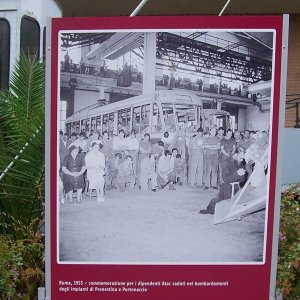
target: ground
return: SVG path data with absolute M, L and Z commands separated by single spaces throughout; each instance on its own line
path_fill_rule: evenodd
M 59 208 L 59 255 L 61 261 L 83 262 L 106 263 L 161 263 L 196 264 L 240 262 L 261 262 L 263 253 L 265 217 L 265 212 L 261 211 L 245 217 L 243 219 L 217 225 L 213 225 L 213 215 L 198 215 L 199 209 L 205 209 L 210 199 L 216 195 L 217 191 L 213 190 L 205 190 L 184 186 L 176 187 L 176 191 L 165 190 L 154 192 L 142 192 L 138 190 L 122 193 L 115 190 L 107 191 L 105 202 L 97 203 L 96 198 L 86 199 L 80 204 L 62 203 Z

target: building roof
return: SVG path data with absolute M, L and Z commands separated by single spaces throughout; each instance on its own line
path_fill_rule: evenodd
M 63 16 L 71 17 L 72 16 L 129 16 L 139 4 L 140 0 L 84 0 L 55 0 L 60 3 L 63 10 Z M 139 15 L 218 15 L 224 6 L 226 2 L 225 0 L 218 0 L 202 1 L 199 4 L 199 0 L 188 0 L 184 1 L 180 0 L 166 0 L 162 1 L 156 0 L 148 0 L 139 13 Z M 278 14 L 287 13 L 300 14 L 300 0 L 254 0 L 250 1 L 246 0 L 232 0 L 227 7 L 224 14 Z

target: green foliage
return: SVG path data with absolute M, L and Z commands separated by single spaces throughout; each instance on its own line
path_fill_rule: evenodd
M 16 295 L 16 288 L 17 282 L 19 275 L 20 268 L 22 264 L 22 259 L 21 252 L 15 250 L 17 248 L 12 245 L 10 240 L 2 237 L 0 237 L 0 250 L 1 254 L 0 259 L 0 293 L 1 299 L 10 299 Z
M 9 91 L 0 91 L 0 147 L 1 151 L 0 160 L 0 174 L 5 175 L 0 181 L 0 218 L 0 234 L 8 234 L 17 239 L 26 238 L 30 225 L 34 219 L 41 219 L 44 209 L 44 64 L 40 62 L 35 58 L 28 58 L 24 55 L 21 55 L 20 60 L 17 62 L 11 79 Z M 11 168 L 6 172 L 5 169 L 12 163 Z M 40 230 L 36 226 L 35 231 Z
M 279 243 L 278 267 L 277 276 L 277 286 L 283 292 L 284 299 L 291 300 L 300 300 L 300 184 L 297 184 L 290 187 L 282 193 L 281 202 L 280 230 Z
M 32 239 L 20 240 L 13 240 L 7 237 L 0 236 L 0 299 L 4 300 L 9 299 L 33 299 L 39 286 L 43 286 L 44 282 L 43 261 L 44 263 L 44 243 L 41 235 L 35 235 L 30 238 Z
M 43 286 L 44 276 L 43 268 L 44 264 L 44 242 L 43 237 L 40 233 L 44 222 L 44 104 L 44 64 L 40 62 L 34 57 L 28 57 L 22 54 L 16 65 L 11 79 L 9 91 L 0 91 L 0 147 L 1 151 L 0 158 L 0 300 L 17 299 L 34 299 L 38 286 Z

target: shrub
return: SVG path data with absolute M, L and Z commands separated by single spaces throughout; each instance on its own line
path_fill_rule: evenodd
M 0 299 L 4 300 L 9 299 L 34 299 L 39 286 L 44 286 L 44 274 L 43 270 L 44 262 L 44 242 L 42 236 L 34 236 L 26 240 L 12 240 L 11 238 L 0 236 Z
M 288 188 L 282 193 L 281 202 L 280 228 L 279 239 L 278 267 L 277 274 L 277 286 L 282 292 L 284 299 L 291 300 L 300 300 L 300 184 L 296 184 Z
M 17 299 L 34 299 L 37 292 L 37 286 L 44 286 L 44 275 L 43 271 L 44 261 L 44 239 L 40 233 L 44 218 L 44 123 L 44 101 L 45 95 L 44 86 L 45 82 L 44 73 L 44 64 L 35 57 L 22 54 L 16 63 L 8 91 L 0 91 L 0 229 L 0 300 Z

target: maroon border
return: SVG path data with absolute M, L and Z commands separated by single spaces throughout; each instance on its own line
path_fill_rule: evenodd
M 241 299 L 245 300 L 262 299 L 269 299 L 272 243 L 273 228 L 277 158 L 279 108 L 280 96 L 280 78 L 283 16 L 231 16 L 227 17 L 205 16 L 157 17 L 132 17 L 78 18 L 66 18 L 52 19 L 52 30 L 51 101 L 51 144 L 50 159 L 51 163 L 50 168 L 50 191 L 51 206 L 50 211 L 51 215 L 50 219 L 51 257 L 51 300 L 76 299 L 145 299 L 217 299 L 230 300 Z M 56 193 L 57 129 L 58 50 L 58 34 L 60 30 L 94 30 L 109 29 L 115 30 L 127 29 L 272 29 L 276 30 L 276 43 L 274 95 L 272 130 L 270 184 L 265 263 L 264 265 L 162 265 L 65 265 L 57 264 L 56 215 L 57 204 Z M 93 281 L 229 281 L 229 287 L 208 287 L 204 288 L 176 287 L 152 288 L 146 293 L 66 293 L 58 291 L 58 280 L 71 281 L 76 280 Z

